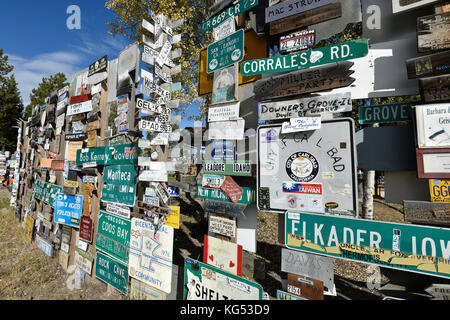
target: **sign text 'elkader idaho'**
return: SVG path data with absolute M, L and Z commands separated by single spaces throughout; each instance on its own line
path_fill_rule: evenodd
M 286 101 L 272 102 L 263 102 L 259 104 L 259 120 L 267 120 L 286 119 L 317 115 L 325 113 L 334 113 L 347 112 L 352 110 L 352 104 L 351 93 L 344 93 L 340 94 L 336 94 L 321 96 L 310 97 Z
M 347 42 L 301 52 L 292 54 L 255 60 L 245 61 L 241 64 L 241 72 L 242 76 L 291 71 L 306 68 L 328 64 L 335 62 L 350 60 L 365 57 L 368 53 L 368 43 L 367 39 L 359 39 Z
M 356 80 L 350 76 L 355 72 L 350 69 L 354 64 L 352 61 L 344 61 L 315 68 L 295 71 L 289 73 L 262 79 L 255 82 L 253 90 L 256 99 L 261 100 L 271 99 L 322 91 L 337 88 L 346 87 L 352 84 Z
M 381 266 L 390 268 L 442 277 L 450 279 L 450 230 L 442 228 L 421 226 L 346 218 L 288 211 L 285 215 L 285 243 L 288 248 L 311 253 Z

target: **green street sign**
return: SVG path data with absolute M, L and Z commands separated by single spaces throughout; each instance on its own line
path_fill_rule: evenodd
M 101 201 L 125 205 L 133 207 L 135 203 L 136 183 L 137 172 L 134 165 L 116 165 L 114 166 L 109 166 L 105 167 L 104 172 L 102 190 Z
M 128 294 L 128 266 L 117 261 L 97 251 L 96 256 L 96 262 L 95 277 L 109 284 L 119 291 L 126 295 Z
M 241 75 L 244 76 L 256 75 L 270 73 L 291 71 L 306 68 L 359 58 L 366 56 L 368 53 L 368 39 L 359 39 L 347 42 L 301 52 L 292 54 L 268 58 L 244 61 L 241 65 Z
M 203 174 L 217 174 L 231 176 L 252 176 L 252 168 L 251 161 L 244 160 L 246 161 L 203 161 Z
M 34 197 L 40 200 L 42 200 L 43 190 L 44 187 L 41 181 L 40 180 L 36 180 L 34 183 L 33 188 L 33 193 Z
M 402 224 L 314 214 L 293 212 L 288 211 L 285 215 L 285 243 L 288 248 L 311 253 L 381 266 L 401 270 L 436 276 L 450 278 L 450 229 L 423 226 L 419 225 Z
M 223 39 L 213 43 L 207 47 L 207 73 L 211 73 L 214 72 L 238 62 L 242 61 L 244 57 L 244 31 L 245 30 L 241 29 L 236 32 Z
M 96 248 L 127 264 L 129 256 L 131 221 L 114 215 L 102 210 L 100 210 L 98 218 L 97 231 L 95 241 Z
M 46 182 L 43 187 L 42 197 L 42 201 L 46 204 L 49 204 L 50 196 L 50 188 L 51 184 Z
M 127 144 L 123 145 L 109 146 L 90 148 L 86 148 L 77 150 L 77 154 L 76 165 L 81 166 L 85 163 L 95 162 L 98 165 L 108 165 L 131 164 L 137 164 L 139 153 L 139 149 L 137 145 L 133 144 Z
M 415 102 L 413 103 L 400 103 L 380 105 L 361 107 L 359 109 L 359 122 L 362 124 L 385 123 L 393 122 L 406 121 L 411 121 L 411 107 L 419 103 Z
M 55 208 L 55 205 L 56 197 L 58 193 L 62 193 L 63 187 L 56 185 L 52 185 L 51 189 L 50 190 L 50 197 L 48 203 L 52 208 Z
M 197 198 L 207 199 L 212 200 L 216 200 L 228 202 L 231 202 L 230 198 L 222 191 L 219 189 L 206 189 L 201 186 L 203 185 L 197 185 Z M 244 192 L 241 198 L 237 203 L 242 204 L 256 204 L 256 191 L 254 188 L 242 187 Z
M 227 19 L 231 17 L 237 16 L 241 14 L 258 5 L 258 0 L 241 0 L 235 5 L 225 10 L 219 14 L 213 17 L 202 23 L 201 28 L 201 32 L 203 33 L 209 30 L 218 26 Z
M 208 264 L 197 261 L 186 257 L 184 271 L 184 285 L 183 300 L 262 300 L 263 294 L 263 289 L 261 285 L 217 268 Z

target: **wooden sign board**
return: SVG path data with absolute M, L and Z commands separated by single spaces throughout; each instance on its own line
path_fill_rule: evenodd
M 300 13 L 305 12 L 331 4 L 331 0 L 302 1 L 292 0 L 288 0 L 266 8 L 265 17 L 265 22 L 268 23 L 292 16 Z
M 209 224 L 208 231 L 214 233 L 218 234 L 232 238 L 236 238 L 236 221 L 232 219 L 216 216 L 210 215 L 209 218 Z
M 64 171 L 64 160 L 53 160 L 51 165 L 51 169 L 54 171 Z
M 243 212 L 246 207 L 246 205 L 238 204 L 230 203 L 232 202 L 217 201 L 205 199 L 203 208 L 206 213 L 211 214 L 221 215 L 225 215 L 233 217 L 238 217 L 243 216 Z
M 432 51 L 436 51 L 448 49 L 450 48 L 450 12 L 446 12 L 448 13 L 436 14 L 417 18 L 418 52 L 424 53 Z
M 405 217 L 405 221 L 417 224 L 426 225 L 449 227 L 450 225 L 450 203 L 440 203 L 421 201 L 414 201 L 404 200 L 403 202 Z
M 450 101 L 450 75 L 441 75 L 443 76 L 428 77 L 419 79 L 419 85 L 421 97 L 424 103 L 428 103 L 441 102 L 445 102 Z
M 287 291 L 292 294 L 305 298 L 309 300 L 324 300 L 324 287 L 322 281 L 307 277 L 305 277 L 293 274 L 288 274 L 288 280 Z
M 432 300 L 450 300 L 450 285 L 448 284 L 432 284 L 431 286 L 425 289 L 425 291 L 432 295 L 435 298 Z
M 406 65 L 407 69 L 408 79 L 411 79 L 427 77 L 440 75 L 448 73 L 448 67 L 450 64 L 450 53 L 446 51 L 442 52 L 420 57 L 409 59 L 406 61 Z
M 345 61 L 310 69 L 295 71 L 272 77 L 259 80 L 254 84 L 254 89 L 255 98 L 261 100 L 278 98 L 327 90 L 335 88 L 347 87 L 353 83 L 355 79 L 349 76 L 354 72 L 349 69 L 353 66 L 352 62 Z

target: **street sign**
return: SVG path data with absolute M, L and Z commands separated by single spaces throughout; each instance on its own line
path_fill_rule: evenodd
M 94 162 L 98 165 L 110 165 L 133 164 L 137 164 L 139 153 L 139 147 L 135 144 L 127 144 L 123 145 L 107 146 L 102 147 L 88 148 L 84 148 L 77 151 L 76 164 L 80 166 L 84 165 L 82 164 Z
M 326 113 L 334 113 L 347 112 L 352 110 L 352 99 L 350 93 L 341 93 L 337 94 L 327 95 L 321 96 L 317 96 L 292 100 L 275 102 L 263 102 L 259 103 L 259 120 L 270 120 L 287 119 L 318 115 Z
M 227 202 L 231 202 L 230 198 L 221 190 L 209 189 L 204 189 L 201 185 L 197 185 L 197 197 L 199 198 L 213 200 L 218 200 Z M 244 191 L 243 195 L 237 203 L 242 204 L 252 204 L 256 203 L 256 192 L 254 188 L 241 187 Z
M 300 95 L 308 93 L 316 92 L 338 88 L 347 87 L 355 81 L 355 78 L 349 77 L 355 72 L 349 68 L 353 68 L 353 62 L 348 61 L 344 61 L 311 69 L 304 69 L 267 78 L 261 79 L 255 82 L 253 90 L 256 99 L 260 100 L 266 100 L 277 98 L 283 98 L 294 95 Z
M 413 103 L 400 103 L 380 105 L 361 107 L 359 109 L 359 122 L 362 124 L 385 123 L 405 121 L 411 121 L 411 107 L 417 104 L 417 102 Z
M 283 212 L 287 210 L 300 210 L 310 212 L 357 216 L 358 212 L 356 174 L 356 151 L 354 139 L 354 124 L 352 119 L 345 118 L 322 122 L 320 130 L 286 134 L 282 134 L 280 125 L 259 126 L 258 131 L 258 199 L 268 194 L 268 201 L 258 201 L 258 209 Z
M 60 193 L 58 193 L 56 197 L 55 211 L 54 216 L 54 222 L 57 223 L 77 228 L 81 227 L 80 226 L 80 221 L 82 213 L 82 205 L 84 196 L 79 195 L 71 195 Z
M 324 285 L 322 281 L 307 277 L 292 274 L 288 274 L 288 278 L 287 291 L 292 294 L 305 298 L 308 300 L 324 300 L 323 294 L 324 292 Z
M 202 23 L 201 28 L 201 32 L 203 33 L 213 28 L 217 27 L 231 17 L 237 16 L 245 12 L 258 5 L 258 0 L 240 0 L 237 4 L 225 10 L 219 14 L 213 17 Z
M 219 41 L 215 42 L 208 46 L 207 53 L 207 73 L 211 73 L 219 70 L 231 65 L 239 62 L 243 60 L 244 56 L 244 31 L 245 30 L 241 29 L 236 32 Z
M 431 199 L 432 202 L 445 203 L 450 203 L 450 180 L 444 180 L 430 179 L 429 182 L 430 193 Z
M 116 165 L 114 166 L 109 166 L 105 167 L 104 171 L 101 201 L 130 206 L 134 206 L 135 202 L 136 186 L 136 179 L 137 175 L 135 166 L 131 165 Z
M 281 271 L 292 274 L 305 276 L 322 281 L 324 286 L 331 292 L 334 288 L 334 261 L 332 258 L 291 250 L 282 247 L 281 258 Z
M 125 263 L 128 261 L 130 242 L 131 221 L 108 213 L 107 211 L 100 210 L 98 217 L 97 230 L 95 241 L 96 248 L 110 255 L 116 259 Z
M 251 176 L 252 172 L 252 165 L 251 161 L 247 160 L 234 160 L 230 161 L 203 161 L 203 174 L 217 174 L 231 176 Z
M 153 224 L 140 219 L 133 218 L 131 221 L 131 236 L 129 262 L 129 272 L 130 276 L 167 293 L 171 293 L 172 271 L 174 232 L 173 228 L 165 225 L 156 230 Z
M 109 284 L 119 291 L 126 295 L 128 291 L 128 268 L 126 265 L 107 256 L 96 250 L 96 264 L 95 277 Z
M 206 235 L 204 237 L 204 241 L 203 262 L 216 267 L 220 269 L 238 276 L 242 276 L 242 246 L 231 242 L 219 239 Z
M 246 61 L 241 64 L 241 74 L 244 76 L 280 72 L 292 71 L 300 69 L 329 64 L 335 62 L 345 61 L 360 58 L 367 56 L 369 52 L 367 39 L 360 39 L 347 42 L 301 52 L 292 54 L 256 60 Z
M 219 269 L 213 266 L 189 258 L 185 258 L 184 282 L 184 286 L 183 300 L 262 300 L 263 292 L 263 288 L 258 284 Z
M 285 243 L 288 248 L 315 254 L 376 265 L 395 269 L 447 278 L 450 278 L 450 258 L 448 249 L 450 245 L 450 229 L 375 221 L 287 211 L 285 215 Z
M 331 4 L 332 0 L 326 0 L 306 1 L 288 0 L 272 6 L 266 8 L 265 13 L 265 22 L 267 23 L 285 18 L 299 13 L 306 12 L 310 10 L 318 8 L 326 5 Z

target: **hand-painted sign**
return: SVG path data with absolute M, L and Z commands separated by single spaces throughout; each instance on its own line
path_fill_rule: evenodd
M 97 251 L 96 256 L 96 264 L 95 277 L 111 285 L 116 289 L 126 295 L 128 291 L 128 267 L 124 264 L 117 261 Z
M 140 219 L 133 218 L 131 222 L 131 236 L 129 262 L 129 273 L 131 277 L 146 283 L 154 287 L 167 293 L 171 292 L 174 231 L 172 227 L 164 225 L 157 230 L 153 224 Z
M 205 189 L 200 186 L 202 185 L 197 185 L 197 196 L 198 198 L 231 202 L 230 198 L 221 190 L 209 189 Z M 242 204 L 252 204 L 256 203 L 256 190 L 252 188 L 241 187 L 244 191 L 244 192 L 241 198 L 237 203 Z
M 134 206 L 135 202 L 136 186 L 136 179 L 137 175 L 135 167 L 132 165 L 120 165 L 116 166 L 109 166 L 105 167 L 104 171 L 102 191 L 101 200 L 105 202 L 109 202 L 117 204 L 121 204 L 130 206 Z
M 294 95 L 300 95 L 313 92 L 317 92 L 337 88 L 347 87 L 356 80 L 350 76 L 355 72 L 349 68 L 353 67 L 354 63 L 349 61 L 345 61 L 316 68 L 295 71 L 293 72 L 259 80 L 255 82 L 254 87 L 255 98 L 261 100 L 279 98 L 283 98 Z
M 329 46 L 287 55 L 262 59 L 256 60 L 246 61 L 241 64 L 241 74 L 245 76 L 270 73 L 290 71 L 333 63 L 365 57 L 369 52 L 367 39 L 359 39 L 356 40 Z
M 450 203 L 450 180 L 442 180 L 430 179 L 429 182 L 430 193 L 431 199 L 432 202 L 449 203 Z
M 210 215 L 209 218 L 209 224 L 208 231 L 214 233 L 233 238 L 237 237 L 236 236 L 236 221 L 231 219 L 224 218 L 216 216 Z
M 252 172 L 252 166 L 251 161 L 247 160 L 235 160 L 231 161 L 203 161 L 203 174 L 216 174 L 232 176 L 251 176 Z
M 208 111 L 208 122 L 222 121 L 235 120 L 239 119 L 240 102 L 239 101 L 234 103 L 213 107 L 215 108 L 210 107 Z
M 82 211 L 83 196 L 79 195 L 71 195 L 59 193 L 56 197 L 55 211 L 54 218 L 54 222 L 57 223 L 70 226 L 72 227 L 79 228 Z
M 353 119 L 345 118 L 322 122 L 322 126 L 319 130 L 285 134 L 281 134 L 281 125 L 262 126 L 258 128 L 258 153 L 259 157 L 258 170 L 258 190 L 266 189 L 269 195 L 269 206 L 259 207 L 260 211 L 265 209 L 273 211 L 300 210 L 310 212 L 338 214 L 357 216 L 356 154 L 354 138 Z M 262 195 L 258 194 L 258 199 Z
M 217 201 L 205 199 L 203 207 L 205 213 L 209 214 L 220 215 L 224 215 L 234 217 L 243 217 L 244 215 L 243 211 L 244 211 L 247 205 L 241 204 L 237 204 L 229 202 L 221 201 Z
M 396 103 L 394 104 L 390 104 L 361 107 L 359 109 L 359 122 L 362 124 L 385 123 L 404 121 L 411 121 L 411 107 L 418 103 Z
M 213 43 L 208 46 L 207 53 L 207 73 L 211 73 L 219 70 L 231 65 L 239 62 L 243 60 L 244 56 L 244 31 L 245 30 L 241 29 L 236 32 L 223 39 Z
M 286 53 L 295 51 L 299 51 L 313 48 L 315 44 L 315 30 L 308 30 L 306 31 L 298 32 L 285 36 L 280 37 L 280 53 Z
M 202 23 L 201 28 L 201 32 L 205 32 L 220 25 L 222 23 L 231 17 L 237 16 L 245 12 L 258 5 L 258 0 L 240 0 L 236 5 L 229 8 L 217 15 L 213 17 Z
M 285 215 L 285 242 L 288 248 L 315 254 L 365 263 L 406 271 L 419 273 L 448 278 L 450 277 L 450 253 L 448 249 L 450 245 L 450 229 L 383 222 L 295 212 L 287 211 Z
M 123 262 L 128 262 L 131 228 L 131 224 L 130 220 L 118 217 L 107 212 L 100 210 L 98 218 L 97 231 L 95 239 L 95 243 L 97 250 L 100 250 Z
M 343 93 L 341 94 L 337 94 L 298 99 L 286 101 L 274 102 L 261 102 L 259 105 L 259 120 L 265 120 L 288 119 L 301 117 L 317 115 L 325 113 L 334 113 L 347 112 L 352 110 L 352 99 L 350 93 Z
M 329 4 L 333 1 L 329 0 L 302 1 L 294 0 L 288 0 L 290 1 L 285 1 L 275 5 L 266 8 L 265 15 L 265 22 L 267 23 L 278 20 L 300 13 L 321 7 Z
M 203 262 L 216 267 L 220 269 L 238 276 L 242 276 L 242 246 L 231 242 L 222 240 L 206 235 L 204 237 L 204 243 Z
M 225 179 L 220 188 L 230 199 L 233 203 L 237 203 L 242 197 L 244 193 L 244 191 L 230 176 L 226 176 Z
M 258 284 L 232 274 L 210 265 L 189 258 L 185 258 L 184 289 L 183 300 L 262 300 L 263 292 L 263 288 Z

